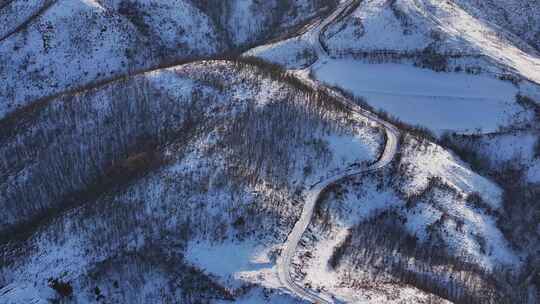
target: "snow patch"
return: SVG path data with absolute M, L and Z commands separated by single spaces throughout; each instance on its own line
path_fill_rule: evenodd
M 518 90 L 512 84 L 484 76 L 476 76 L 454 73 L 439 73 L 406 65 L 392 64 L 367 64 L 352 60 L 331 60 L 314 68 L 315 77 L 322 81 L 352 91 L 355 95 L 365 97 L 370 104 L 377 108 L 388 112 L 409 123 L 422 125 L 438 132 L 447 130 L 463 132 L 470 132 L 478 130 L 489 131 L 495 131 L 501 125 L 505 125 L 514 114 L 518 113 L 519 109 L 514 100 Z

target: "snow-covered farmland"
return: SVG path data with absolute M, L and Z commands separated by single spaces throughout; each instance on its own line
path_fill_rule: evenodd
M 386 111 L 408 123 L 422 125 L 438 132 L 446 130 L 463 132 L 484 131 L 495 131 L 500 126 L 509 123 L 513 115 L 519 113 L 520 109 L 514 101 L 518 89 L 509 82 L 500 81 L 486 76 L 478 76 L 461 73 L 438 73 L 430 70 L 417 68 L 409 65 L 395 64 L 367 64 L 351 60 L 330 60 L 325 63 L 314 67 L 315 77 L 324 82 L 341 87 L 367 99 L 368 103 L 377 108 Z

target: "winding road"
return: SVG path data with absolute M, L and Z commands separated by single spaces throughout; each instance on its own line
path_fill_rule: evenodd
M 310 223 L 316 203 L 320 196 L 326 188 L 346 178 L 368 172 L 380 169 L 388 165 L 393 159 L 397 151 L 399 131 L 396 127 L 353 104 L 342 96 L 341 100 L 348 105 L 351 111 L 356 114 L 369 118 L 383 126 L 385 129 L 387 137 L 386 144 L 379 160 L 366 168 L 354 169 L 346 169 L 334 176 L 310 186 L 305 195 L 305 204 L 300 218 L 289 235 L 283 247 L 282 253 L 278 259 L 277 264 L 278 275 L 282 284 L 295 294 L 314 303 L 335 303 L 332 299 L 326 298 L 319 294 L 303 286 L 294 279 L 291 269 L 291 264 L 301 238 Z
M 361 117 L 370 119 L 385 128 L 387 138 L 383 152 L 376 162 L 364 168 L 347 168 L 335 175 L 312 185 L 304 194 L 305 202 L 300 219 L 296 223 L 283 246 L 280 256 L 277 261 L 277 269 L 280 282 L 293 293 L 300 297 L 314 303 L 327 304 L 336 303 L 336 300 L 305 287 L 295 280 L 291 267 L 299 243 L 311 220 L 316 203 L 326 188 L 349 177 L 372 171 L 378 170 L 390 164 L 397 152 L 399 131 L 396 127 L 372 113 L 365 110 L 335 90 L 324 87 L 321 83 L 306 76 L 308 68 L 295 74 L 307 84 L 315 88 L 326 90 L 329 94 L 345 105 L 349 111 Z M 321 22 L 317 22 L 305 36 L 316 51 L 319 59 L 328 55 L 322 37 L 326 28 L 346 13 L 350 13 L 355 5 L 359 4 L 359 0 L 350 0 L 341 3 L 334 12 Z
M 332 13 L 323 20 L 315 22 L 313 24 L 306 27 L 307 31 L 303 34 L 306 39 L 311 45 L 315 50 L 318 55 L 319 60 L 323 56 L 327 56 L 328 54 L 327 49 L 324 45 L 323 40 L 323 35 L 327 28 L 333 23 L 337 20 L 341 18 L 343 14 L 351 11 L 350 9 L 358 4 L 361 0 L 349 0 L 340 3 Z

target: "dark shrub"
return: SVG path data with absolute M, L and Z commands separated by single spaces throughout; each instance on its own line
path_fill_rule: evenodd
M 535 116 L 535 120 L 540 123 L 540 104 L 536 102 L 531 98 L 523 95 L 517 94 L 516 97 L 516 102 L 522 106 L 524 108 L 534 112 Z
M 244 227 L 245 223 L 245 221 L 244 217 L 241 216 L 239 217 L 234 221 L 233 226 L 237 229 Z
M 73 289 L 70 283 L 69 282 L 65 282 L 59 279 L 57 279 L 49 278 L 48 283 L 49 287 L 50 287 L 56 291 L 61 297 L 68 297 L 73 294 Z
M 419 62 L 417 62 L 417 65 L 423 68 L 428 68 L 433 70 L 437 72 L 448 71 L 448 61 L 447 56 L 443 55 L 439 53 L 431 47 L 427 47 L 427 48 L 423 50 L 419 57 Z
M 536 158 L 540 158 L 540 136 L 537 140 L 537 141 L 534 148 L 534 157 Z
M 473 192 L 468 195 L 466 199 L 466 202 L 470 205 L 476 208 L 484 210 L 490 215 L 493 211 L 489 205 L 484 201 L 478 192 Z

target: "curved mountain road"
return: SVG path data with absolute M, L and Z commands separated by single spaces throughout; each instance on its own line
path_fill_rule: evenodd
M 324 295 L 319 294 L 299 284 L 293 277 L 290 266 L 301 238 L 310 223 L 316 203 L 323 191 L 329 186 L 349 177 L 383 168 L 391 162 L 397 150 L 399 132 L 397 128 L 368 111 L 363 109 L 334 90 L 326 89 L 331 95 L 343 103 L 352 113 L 369 119 L 379 124 L 385 128 L 387 138 L 384 150 L 376 162 L 365 168 L 348 168 L 331 177 L 311 185 L 306 194 L 306 201 L 300 218 L 289 235 L 277 263 L 277 267 L 279 278 L 283 285 L 300 297 L 315 303 L 337 303 Z M 335 11 L 323 20 L 316 19 L 312 25 L 308 25 L 306 35 L 309 41 L 316 50 L 320 58 L 329 55 L 322 41 L 322 34 L 327 27 L 340 18 L 344 17 L 361 0 L 349 0 L 339 4 Z M 69 94 L 74 94 L 93 89 L 122 79 L 184 63 L 191 62 L 199 60 L 188 60 L 184 62 L 177 62 L 146 69 L 142 69 L 137 72 L 110 78 L 52 95 L 39 98 L 36 103 L 43 105 L 56 98 Z M 47 0 L 44 6 L 32 15 L 14 30 L 0 38 L 1 42 L 17 32 L 22 30 L 52 6 L 57 0 Z M 310 85 L 319 88 L 325 87 L 321 84 L 300 74 L 300 78 Z M 8 123 L 18 115 L 14 113 L 0 120 L 0 126 Z M 305 27 L 302 31 L 306 31 Z
M 388 165 L 393 159 L 397 152 L 399 131 L 396 127 L 354 104 L 339 94 L 332 91 L 333 95 L 343 102 L 355 114 L 371 119 L 384 127 L 386 132 L 387 138 L 385 146 L 380 158 L 376 162 L 365 168 L 355 169 L 348 168 L 338 174 L 310 186 L 305 196 L 306 198 L 303 210 L 300 218 L 289 235 L 285 243 L 281 254 L 277 262 L 278 275 L 281 282 L 290 290 L 297 295 L 314 303 L 335 303 L 335 301 L 317 293 L 301 285 L 294 279 L 291 269 L 291 264 L 301 238 L 310 223 L 316 203 L 320 196 L 326 188 L 346 178 L 368 172 L 380 169 Z
M 313 25 L 305 27 L 309 30 L 304 34 L 308 41 L 314 48 L 319 57 L 328 55 L 328 52 L 323 42 L 323 35 L 327 28 L 333 23 L 337 20 L 344 17 L 344 14 L 350 13 L 352 8 L 356 7 L 360 2 L 360 0 L 349 0 L 340 3 L 332 13 L 323 20 L 316 22 Z
M 291 268 L 293 259 L 302 236 L 309 225 L 317 202 L 326 188 L 346 178 L 368 172 L 378 170 L 390 164 L 397 152 L 399 131 L 396 127 L 357 105 L 341 94 L 331 89 L 325 87 L 317 81 L 307 77 L 305 72 L 295 73 L 307 84 L 315 88 L 324 89 L 332 96 L 345 105 L 347 109 L 356 115 L 369 119 L 384 127 L 387 138 L 383 152 L 376 162 L 364 168 L 347 168 L 335 175 L 311 185 L 305 194 L 305 202 L 301 216 L 293 228 L 286 241 L 277 262 L 277 268 L 279 280 L 285 287 L 298 296 L 314 303 L 325 304 L 337 303 L 335 299 L 313 291 L 303 286 L 295 280 Z M 334 12 L 321 22 L 317 22 L 306 35 L 308 40 L 316 51 L 319 59 L 329 55 L 323 41 L 324 31 L 334 22 L 352 12 L 359 4 L 361 0 L 349 0 L 341 3 Z

